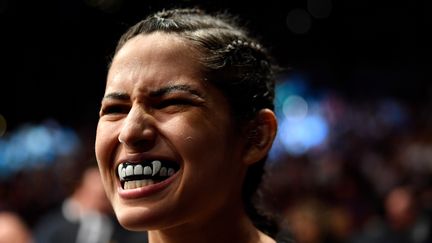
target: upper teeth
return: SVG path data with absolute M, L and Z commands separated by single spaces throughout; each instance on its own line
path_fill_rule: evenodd
M 125 164 L 123 163 L 118 166 L 118 173 L 120 180 L 124 180 L 126 176 L 139 175 L 149 175 L 154 176 L 158 174 L 158 172 L 160 176 L 169 176 L 173 175 L 176 171 L 172 168 L 169 168 L 163 167 L 161 161 L 157 160 L 155 160 L 151 162 L 151 166 L 144 166 L 140 164 Z
M 159 171 L 161 167 L 161 162 L 157 160 L 156 160 L 152 162 L 153 169 L 152 172 L 153 170 L 152 176 L 156 175 Z

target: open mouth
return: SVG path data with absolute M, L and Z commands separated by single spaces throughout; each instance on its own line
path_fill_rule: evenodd
M 124 189 L 133 189 L 143 187 L 154 184 L 158 183 L 167 179 L 173 175 L 179 170 L 179 166 L 177 163 L 169 161 L 151 160 L 149 161 L 144 161 L 139 163 L 125 162 L 118 165 L 117 173 L 121 183 L 121 187 Z

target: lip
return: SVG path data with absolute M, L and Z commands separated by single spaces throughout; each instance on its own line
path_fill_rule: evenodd
M 117 167 L 119 164 L 127 162 L 134 163 L 140 163 L 141 161 L 148 160 L 166 160 L 174 162 L 178 164 L 179 164 L 178 160 L 174 158 L 165 156 L 164 155 L 150 154 L 138 154 L 140 155 L 136 155 L 124 157 L 119 159 L 115 166 Z
M 128 189 L 126 190 L 122 188 L 120 184 L 118 184 L 117 190 L 120 197 L 120 198 L 125 199 L 136 199 L 140 198 L 149 197 L 162 191 L 172 184 L 175 180 L 179 174 L 178 170 L 175 174 L 165 180 L 155 184 L 149 185 L 143 187 L 132 189 Z

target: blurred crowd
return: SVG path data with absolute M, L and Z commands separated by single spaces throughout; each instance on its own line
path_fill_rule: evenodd
M 2 171 L 0 178 L 0 243 L 118 243 L 122 242 L 141 243 L 147 242 L 147 233 L 130 232 L 122 228 L 117 221 L 110 204 L 105 194 L 97 164 L 93 157 L 91 136 L 81 135 L 80 146 L 76 146 L 66 154 L 50 154 L 53 156 L 34 156 L 41 153 L 32 154 L 34 160 L 38 160 L 39 167 L 33 162 L 29 163 L 19 160 L 20 156 L 13 155 L 14 151 L 10 146 L 4 145 L 0 149 L 0 163 Z M 32 131 L 44 128 L 51 133 L 60 126 L 51 121 L 39 126 L 26 126 L 26 131 Z M 16 169 L 11 167 L 5 158 L 16 163 L 23 163 Z M 24 135 L 23 143 L 36 137 L 29 136 L 20 129 L 20 133 Z M 49 139 L 37 140 L 40 146 L 47 146 Z M 28 152 L 24 143 L 21 147 L 20 155 Z M 5 139 L 9 144 L 15 139 Z M 59 161 L 46 162 L 54 158 Z
M 264 185 L 260 192 L 262 207 L 277 218 L 281 229 L 280 234 L 298 243 L 421 243 L 432 242 L 432 128 L 430 104 L 417 105 L 395 99 L 380 99 L 365 101 L 354 101 L 331 95 L 320 101 L 320 112 L 327 122 L 328 133 L 322 142 L 301 153 L 292 154 L 282 149 L 280 141 L 275 141 L 274 151 L 268 162 Z M 5 177 L 0 177 L 0 242 L 79 242 L 83 243 L 122 242 L 144 242 L 145 235 L 125 231 L 117 223 L 103 192 L 96 164 L 92 157 L 92 137 L 80 136 L 84 142 L 72 157 L 65 160 L 25 170 L 18 170 Z M 7 132 L 1 139 L 7 139 Z
M 336 97 L 326 97 L 323 102 L 323 116 L 327 119 L 329 126 L 328 136 L 323 143 L 302 154 L 290 154 L 283 151 L 272 157 L 272 161 L 268 166 L 269 173 L 263 193 L 263 205 L 279 217 L 282 233 L 287 235 L 299 243 L 339 242 L 356 243 L 419 243 L 432 242 L 432 138 L 431 107 L 429 103 L 414 104 L 395 99 L 382 99 L 355 101 L 350 101 Z

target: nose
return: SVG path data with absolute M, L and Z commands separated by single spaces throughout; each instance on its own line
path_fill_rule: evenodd
M 149 150 L 155 145 L 156 138 L 155 119 L 148 113 L 142 108 L 138 106 L 133 106 L 129 112 L 127 116 L 123 122 L 118 138 L 122 145 L 126 147 L 131 152 L 141 152 Z

